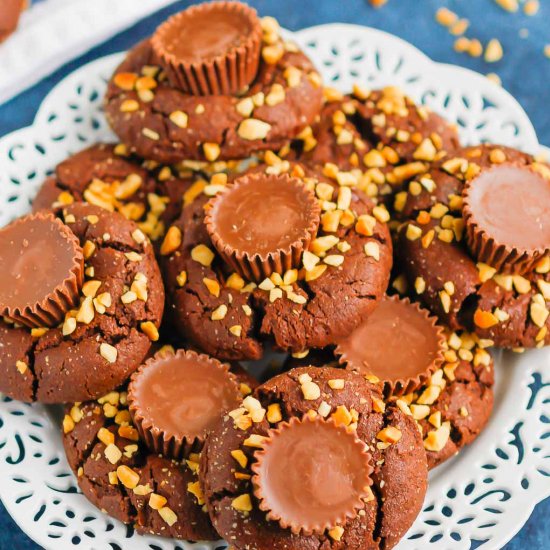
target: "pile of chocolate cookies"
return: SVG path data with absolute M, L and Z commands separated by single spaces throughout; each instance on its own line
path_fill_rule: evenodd
M 62 428 L 66 455 L 84 495 L 99 509 L 142 532 L 192 541 L 225 539 L 236 550 L 390 549 L 403 537 L 422 507 L 430 470 L 474 440 L 487 423 L 493 404 L 493 346 L 521 350 L 550 344 L 550 166 L 522 152 L 495 145 L 461 146 L 454 126 L 392 87 L 373 91 L 358 85 L 346 95 L 325 86 L 308 57 L 282 35 L 277 22 L 236 1 L 196 5 L 166 20 L 150 38 L 135 46 L 109 80 L 105 101 L 106 116 L 121 143 L 95 145 L 62 162 L 43 185 L 29 214 L 0 230 L 0 390 L 16 400 L 66 404 Z M 266 354 L 275 349 L 287 359 L 265 369 Z

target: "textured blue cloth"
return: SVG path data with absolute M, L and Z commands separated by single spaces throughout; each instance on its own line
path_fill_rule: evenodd
M 541 143 L 550 144 L 550 110 L 547 105 L 550 80 L 550 60 L 543 56 L 544 45 L 550 42 L 549 24 L 550 14 L 550 0 L 540 0 L 541 8 L 537 17 L 528 17 L 520 13 L 512 15 L 503 11 L 491 0 L 461 0 L 443 2 L 434 0 L 391 0 L 383 9 L 375 10 L 364 0 L 252 0 L 252 4 L 262 13 L 276 16 L 284 27 L 294 30 L 328 22 L 345 22 L 369 25 L 395 34 L 409 41 L 437 61 L 460 64 L 483 73 L 496 72 L 502 79 L 504 87 L 518 99 L 533 121 Z M 110 53 L 126 49 L 152 32 L 156 25 L 170 14 L 184 8 L 192 2 L 180 1 L 164 9 L 63 67 L 30 89 L 0 107 L 0 135 L 30 124 L 41 101 L 53 86 L 69 73 L 86 62 Z M 445 29 L 434 22 L 435 10 L 442 5 L 446 5 L 471 21 L 469 35 L 478 38 L 484 43 L 496 36 L 503 44 L 505 55 L 501 62 L 489 65 L 482 60 L 455 53 L 452 48 L 454 38 Z M 533 515 L 521 532 L 506 546 L 507 550 L 533 549 L 544 550 L 550 547 L 550 499 L 537 506 Z M 38 548 L 18 529 L 0 504 L 0 550 L 25 550 Z M 528 29 L 528 36 L 524 39 L 520 35 L 520 29 Z

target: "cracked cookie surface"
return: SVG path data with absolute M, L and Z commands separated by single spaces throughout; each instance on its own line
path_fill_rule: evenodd
M 297 550 L 325 548 L 342 549 L 367 549 L 392 548 L 404 534 L 419 512 L 427 486 L 426 458 L 418 429 L 413 420 L 393 405 L 385 405 L 379 388 L 358 375 L 341 369 L 308 367 L 295 369 L 277 376 L 257 388 L 254 394 L 261 406 L 247 411 L 242 408 L 226 416 L 211 434 L 201 456 L 199 474 L 210 515 L 218 532 L 236 548 L 252 550 L 275 549 Z M 249 476 L 255 450 L 261 447 L 261 438 L 280 422 L 305 414 L 318 414 L 356 431 L 357 437 L 368 445 L 374 464 L 372 496 L 365 504 L 363 512 L 337 530 L 307 537 L 295 534 L 266 519 L 265 513 L 258 508 Z M 251 419 L 261 408 L 266 413 L 258 423 Z
M 66 208 L 59 216 L 79 240 L 85 259 L 85 277 L 78 308 L 68 312 L 61 327 L 26 329 L 4 321 L 0 323 L 0 369 L 2 373 L 2 391 L 11 397 L 24 401 L 55 403 L 87 400 L 98 396 L 121 384 L 139 365 L 149 350 L 153 339 L 157 338 L 164 306 L 164 288 L 151 243 L 133 222 L 98 207 L 79 203 Z
M 205 506 L 197 475 L 200 447 L 195 448 L 187 455 L 186 460 L 172 460 L 150 450 L 140 437 L 129 410 L 126 383 L 118 389 L 112 391 L 96 400 L 66 406 L 63 424 L 63 443 L 69 465 L 77 477 L 78 484 L 84 494 L 95 506 L 124 523 L 134 525 L 138 533 L 148 533 L 170 538 L 196 540 L 215 540 L 219 538 L 211 524 Z M 251 392 L 257 382 L 237 364 L 230 368 L 239 383 L 239 390 L 244 395 Z M 172 348 L 164 353 L 175 353 Z
M 197 479 L 196 473 L 197 455 L 192 455 L 188 462 L 178 462 L 150 452 L 140 439 L 128 411 L 125 390 L 111 392 L 98 400 L 68 407 L 64 427 L 63 443 L 69 464 L 77 477 L 78 483 L 85 496 L 96 506 L 123 523 L 134 525 L 138 532 L 154 534 L 170 538 L 200 540 L 214 540 L 218 538 L 200 501 L 200 491 L 196 495 L 188 491 L 189 484 L 196 489 Z
M 494 363 L 490 352 L 482 347 L 479 340 L 474 335 L 464 332 L 446 332 L 447 349 L 444 354 L 444 361 L 441 365 L 425 383 L 409 394 L 396 396 L 390 395 L 386 398 L 406 414 L 416 420 L 420 427 L 429 468 L 431 469 L 452 457 L 465 446 L 471 444 L 484 429 L 492 412 L 494 400 Z M 307 356 L 301 359 L 289 358 L 284 365 L 285 369 L 309 366 L 343 368 L 343 364 L 335 357 L 334 350 L 329 348 L 322 350 L 311 350 Z M 371 383 L 379 383 L 375 378 L 371 378 Z
M 550 179 L 550 168 L 527 154 L 501 146 L 483 145 L 465 148 L 433 165 L 429 172 L 409 183 L 407 189 L 396 195 L 396 216 L 407 221 L 400 228 L 398 236 L 398 255 L 411 287 L 416 289 L 416 296 L 439 317 L 443 324 L 454 330 L 465 330 L 476 333 L 480 338 L 491 340 L 496 346 L 508 348 L 539 347 L 550 343 L 550 257 L 542 258 L 533 271 L 523 275 L 499 273 L 487 264 L 477 262 L 467 248 L 462 213 L 462 193 L 465 182 L 471 180 L 482 169 L 495 165 L 528 166 Z
M 425 172 L 431 162 L 444 157 L 460 145 L 456 129 L 441 117 L 425 107 L 417 105 L 399 89 L 391 87 L 380 90 L 368 91 L 356 86 L 352 94 L 344 95 L 331 89 L 325 89 L 325 103 L 317 121 L 301 133 L 298 139 L 294 140 L 286 158 L 294 158 L 306 164 L 325 168 L 327 172 L 336 170 L 350 179 L 370 197 L 389 204 L 394 194 L 402 189 L 403 185 L 417 174 Z

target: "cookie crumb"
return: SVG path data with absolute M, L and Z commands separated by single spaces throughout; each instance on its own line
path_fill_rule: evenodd
M 382 7 L 389 1 L 387 0 L 369 0 L 369 2 L 373 7 L 378 8 Z
M 338 542 L 341 541 L 344 531 L 343 527 L 339 526 L 336 526 L 328 531 L 328 535 L 334 540 Z M 375 1 L 376 0 L 371 0 L 371 2 Z

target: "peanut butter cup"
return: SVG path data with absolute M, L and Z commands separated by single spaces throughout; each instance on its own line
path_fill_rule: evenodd
M 196 95 L 231 95 L 245 90 L 256 75 L 258 69 L 262 36 L 262 29 L 255 10 L 242 3 L 222 1 L 202 4 L 194 6 L 173 16 L 158 28 L 151 40 L 152 48 L 167 74 L 172 85 L 186 92 Z
M 342 426 L 337 426 L 334 421 L 306 415 L 301 421 L 295 416 L 288 422 L 279 423 L 278 428 L 269 431 L 261 450 L 254 453 L 257 461 L 252 467 L 254 474 L 252 480 L 260 509 L 267 512 L 267 520 L 278 521 L 282 529 L 289 529 L 295 534 L 322 534 L 326 530 L 345 523 L 356 516 L 371 494 L 370 486 L 372 482 L 370 475 L 373 470 L 367 446 L 351 431 Z
M 468 246 L 475 257 L 480 261 L 490 265 L 501 272 L 524 273 L 531 271 L 537 262 L 550 253 L 550 180 L 532 168 L 506 164 L 502 164 L 482 171 L 466 185 L 463 195 L 464 199 L 464 216 Z
M 446 342 L 443 330 L 436 322 L 436 318 L 429 315 L 427 311 L 412 303 L 408 299 L 395 296 L 386 296 L 364 323 L 360 325 L 344 340 L 340 342 L 336 349 L 339 361 L 349 369 L 363 374 L 373 381 L 380 381 L 384 386 L 385 395 L 401 395 L 409 393 L 424 384 L 443 362 Z
M 63 319 L 65 313 L 79 302 L 79 290 L 83 280 L 83 253 L 78 240 L 68 228 L 51 214 L 41 213 L 22 217 L 0 230 L 0 315 L 30 327 L 52 327 Z
M 206 355 L 191 351 L 179 350 L 175 354 L 168 352 L 160 352 L 150 359 L 132 376 L 128 392 L 131 415 L 142 438 L 150 449 L 167 457 L 181 459 L 186 457 L 192 452 L 200 451 L 205 438 L 212 426 L 223 413 L 236 407 L 242 397 L 235 376 L 229 372 L 229 366 Z
M 319 226 L 320 216 L 320 206 L 312 191 L 307 188 L 299 179 L 286 174 L 272 175 L 265 173 L 256 173 L 237 178 L 233 184 L 228 185 L 206 205 L 205 223 L 213 243 L 225 262 L 247 279 L 252 280 L 261 280 L 275 272 L 281 274 L 290 269 L 298 267 L 303 253 L 308 247 Z

